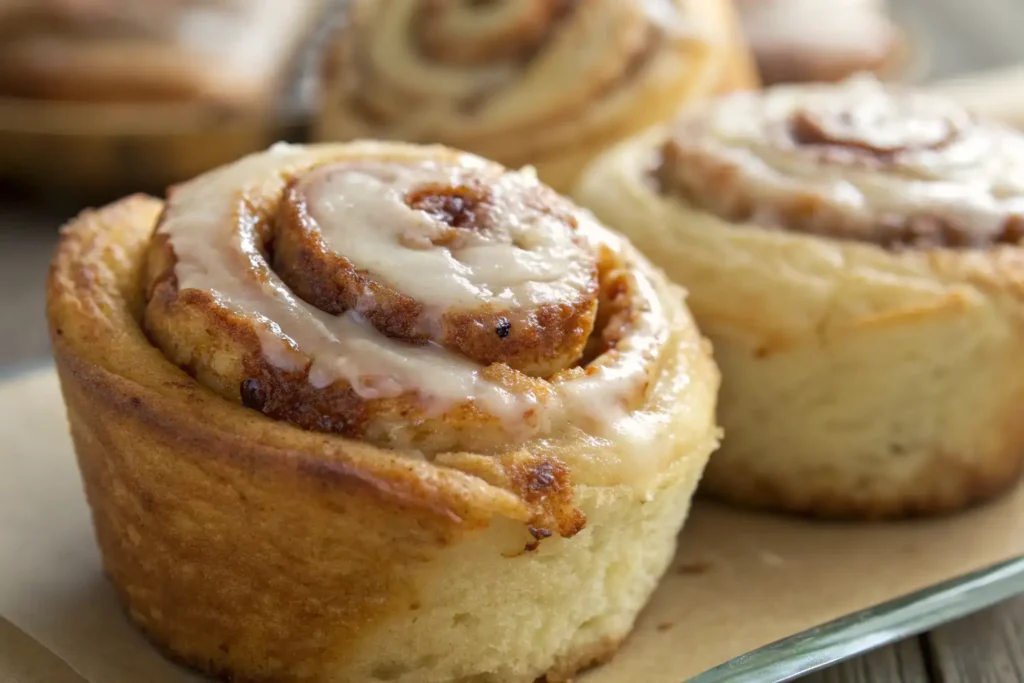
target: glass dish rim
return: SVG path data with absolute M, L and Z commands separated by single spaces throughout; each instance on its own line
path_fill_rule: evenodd
M 756 681 L 760 683 L 784 683 L 878 648 L 921 633 L 992 606 L 1024 592 L 1024 557 L 1017 557 L 927 587 L 883 603 L 848 614 L 826 623 L 753 650 L 688 679 L 684 683 L 734 683 L 740 681 Z

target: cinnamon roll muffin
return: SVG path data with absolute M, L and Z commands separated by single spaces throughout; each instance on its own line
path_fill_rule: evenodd
M 878 517 L 950 511 L 989 497 L 1015 483 L 1024 453 L 1024 423 L 1018 413 L 1024 393 L 1024 372 L 1018 359 L 1024 340 L 1024 250 L 1024 135 L 977 119 L 948 100 L 905 89 L 888 88 L 865 76 L 835 85 L 787 86 L 723 98 L 608 153 L 588 171 L 576 195 L 604 221 L 619 228 L 690 291 L 689 303 L 700 326 L 711 337 L 724 378 L 720 412 L 726 441 L 704 478 L 708 491 L 738 503 L 824 515 Z
M 381 138 L 445 144 L 474 152 L 512 167 L 533 164 L 544 181 L 559 190 L 568 190 L 581 168 L 602 148 L 671 116 L 681 105 L 717 92 L 756 86 L 756 79 L 731 0 L 531 0 L 519 2 L 465 2 L 461 0 L 354 0 L 329 52 L 317 128 L 319 139 Z
M 737 0 L 744 32 L 754 54 L 762 81 L 767 85 L 790 82 L 839 81 L 860 72 L 871 72 L 880 75 L 894 71 L 903 59 L 905 47 L 902 33 L 888 17 L 886 0 Z
M 719 375 L 677 289 L 626 241 L 525 171 L 515 171 L 449 148 L 358 142 L 347 145 L 273 147 L 175 187 L 166 203 L 139 195 L 82 215 L 64 229 L 49 279 L 48 314 L 63 396 L 106 571 L 134 622 L 171 657 L 227 680 L 344 682 L 558 681 L 613 654 L 669 563 L 694 489 L 718 437 L 714 411 Z

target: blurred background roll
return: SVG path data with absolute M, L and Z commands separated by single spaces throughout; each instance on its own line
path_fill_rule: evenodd
M 587 161 L 612 143 L 664 119 L 685 104 L 717 92 L 754 87 L 756 79 L 731 0 L 682 1 L 594 0 L 579 2 L 548 0 L 494 3 L 353 0 L 348 19 L 332 39 L 315 135 L 326 140 L 373 138 L 442 143 L 486 156 L 512 167 L 535 165 L 542 180 L 558 189 L 566 191 Z
M 159 193 L 167 185 L 293 134 L 290 129 L 301 122 L 304 58 L 332 4 L 324 0 L 58 0 L 8 0 L 0 5 L 0 128 L 0 170 L 4 179 L 43 192 L 59 191 L 90 198 L 143 189 Z

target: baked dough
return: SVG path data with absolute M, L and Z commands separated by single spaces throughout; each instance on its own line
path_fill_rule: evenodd
M 675 553 L 676 537 L 701 473 L 719 437 L 714 414 L 719 375 L 676 287 L 624 240 L 532 176 L 447 148 L 364 142 L 345 145 L 277 146 L 178 185 L 166 203 L 139 195 L 82 215 L 64 229 L 49 278 L 48 319 L 71 430 L 106 570 L 134 622 L 170 657 L 227 680 L 439 683 L 560 681 L 614 653 Z M 274 248 L 281 235 L 304 229 L 325 251 L 302 259 L 346 258 L 362 279 L 318 280 Z M 543 364 L 472 360 L 487 344 L 468 343 L 445 324 L 456 312 L 470 334 L 473 324 L 509 344 L 509 357 Z M 332 314 L 302 299 L 289 284 L 302 278 L 332 294 L 367 288 Z M 581 329 L 570 335 L 542 323 L 553 306 Z
M 1024 234 L 1024 138 L 1016 131 L 979 121 L 951 101 L 860 77 L 835 85 L 786 86 L 724 98 L 610 151 L 588 171 L 574 196 L 606 223 L 622 231 L 691 293 L 688 301 L 702 330 L 711 338 L 724 377 L 720 411 L 726 439 L 704 478 L 707 491 L 737 503 L 830 516 L 887 517 L 955 510 L 998 493 L 1016 482 L 1024 449 L 1024 424 L 1019 415 L 1024 379 L 1018 356 L 1024 342 L 1021 238 Z

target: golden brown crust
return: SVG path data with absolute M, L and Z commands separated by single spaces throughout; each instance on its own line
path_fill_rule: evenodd
M 956 452 L 942 445 L 914 460 L 912 468 L 894 485 L 894 474 L 885 467 L 886 460 L 900 461 L 910 448 L 893 440 L 875 470 L 862 472 L 854 480 L 837 472 L 843 465 L 819 464 L 818 468 L 808 468 L 797 477 L 787 480 L 730 463 L 727 452 L 720 467 L 708 468 L 704 481 L 708 492 L 735 505 L 761 509 L 771 509 L 824 518 L 882 520 L 908 518 L 955 513 L 998 497 L 1019 483 L 1024 467 L 1024 423 L 1020 419 L 1018 406 L 1024 395 L 1023 390 L 1003 400 L 991 414 L 980 415 L 974 427 L 978 435 L 972 447 Z M 994 294 L 1011 282 L 1009 278 L 997 285 L 993 270 L 988 270 L 988 276 L 981 278 Z M 1015 260 L 1024 257 L 1019 250 L 1004 250 L 1015 253 Z M 1014 287 L 1020 287 L 1019 276 L 1013 276 Z M 880 325 L 900 324 L 890 320 L 880 321 Z M 1024 302 L 1024 295 L 1018 291 L 1013 295 Z M 1004 261 L 996 253 L 993 262 Z
M 61 366 L 70 423 L 107 572 L 130 608 L 133 621 L 188 662 L 211 673 L 229 652 L 234 659 L 273 662 L 273 668 L 250 673 L 252 680 L 302 680 L 301 671 L 317 667 L 322 658 L 345 656 L 338 648 L 354 638 L 366 621 L 406 609 L 416 601 L 416 591 L 405 575 L 474 525 L 443 505 L 443 492 L 422 488 L 423 482 L 396 469 L 390 479 L 371 479 L 364 470 L 215 433 L 203 433 L 192 419 L 172 419 L 180 404 L 104 373 L 77 366 L 69 357 Z M 288 651 L 246 652 L 254 643 L 289 642 Z M 248 586 L 235 591 L 232 575 L 241 570 L 248 577 Z M 131 441 L 136 457 L 128 458 L 124 448 Z M 358 547 L 358 561 L 349 551 Z
M 155 220 L 161 203 L 137 196 L 95 213 L 86 213 L 62 237 L 49 279 L 49 316 L 53 343 L 73 437 L 104 558 L 104 566 L 141 628 L 196 667 L 214 674 L 225 655 L 275 663 L 252 680 L 298 680 L 323 657 L 345 656 L 337 644 L 349 642 L 366 622 L 415 603 L 415 590 L 404 575 L 470 530 L 487 525 L 495 513 L 527 521 L 530 515 L 521 502 L 473 478 L 423 462 L 403 459 L 351 442 L 341 448 L 295 428 L 268 427 L 256 414 L 213 397 L 168 363 L 159 362 L 134 323 L 142 305 L 136 263 L 150 231 L 137 228 Z M 290 642 L 288 652 L 237 651 L 269 639 Z M 229 574 L 240 569 L 250 580 L 245 593 L 234 592 Z M 101 259 L 109 243 L 116 243 L 126 262 Z M 74 309 L 95 306 L 84 315 Z M 136 366 L 122 364 L 134 355 Z
M 147 364 L 142 357 L 153 349 L 120 318 L 139 304 L 131 271 L 111 272 L 122 264 L 90 260 L 106 239 L 125 240 L 115 229 L 86 229 L 155 218 L 160 204 L 140 197 L 99 213 L 85 215 L 76 230 L 65 230 L 50 277 L 50 313 L 52 338 L 72 429 L 105 566 L 131 610 L 132 620 L 201 670 L 217 674 L 215 663 L 227 654 L 275 663 L 253 680 L 298 680 L 320 657 L 344 655 L 336 648 L 371 619 L 416 602 L 412 585 L 387 567 L 408 571 L 469 529 L 487 523 L 488 509 L 516 516 L 525 510 L 501 495 L 488 505 L 486 489 L 472 483 L 461 503 L 450 497 L 457 492 L 435 475 L 451 476 L 425 464 L 397 461 L 372 452 L 324 450 L 311 435 L 289 429 L 284 439 L 276 438 L 245 411 L 213 397 L 167 366 Z M 143 365 L 123 377 L 106 370 L 123 359 L 99 354 L 97 339 L 112 340 L 117 353 L 134 353 Z M 233 594 L 229 574 L 242 566 L 253 587 L 264 586 L 255 602 L 251 594 Z M 290 650 L 275 653 L 237 651 L 267 638 L 289 640 Z M 76 316 L 69 307 L 93 304 L 111 315 Z M 238 432 L 240 424 L 265 435 L 262 439 Z M 345 548 L 358 548 L 362 571 Z M 322 549 L 332 549 L 336 560 L 324 558 Z M 256 552 L 249 544 L 258 540 L 265 548 Z M 92 358 L 81 356 L 90 347 L 98 350 Z
M 1024 437 L 1012 433 L 1007 436 L 1007 446 L 999 452 L 983 454 L 984 460 L 978 462 L 978 454 L 969 453 L 955 456 L 936 454 L 924 460 L 915 476 L 902 482 L 899 492 L 888 492 L 884 472 L 875 480 L 867 476 L 853 483 L 838 479 L 828 469 L 807 473 L 798 480 L 786 481 L 769 475 L 764 476 L 725 464 L 708 471 L 704 480 L 705 492 L 731 504 L 746 508 L 781 511 L 828 519 L 865 520 L 891 520 L 956 513 L 999 496 L 1017 485 L 1024 466 Z
M 573 683 L 577 674 L 590 668 L 610 661 L 626 638 L 626 634 L 611 636 L 566 655 L 539 680 L 543 683 Z

